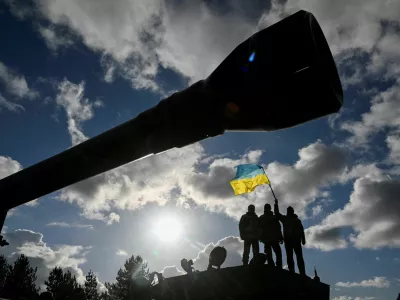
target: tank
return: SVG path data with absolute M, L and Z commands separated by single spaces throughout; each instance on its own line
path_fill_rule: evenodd
M 343 103 L 343 93 L 336 66 L 324 35 L 315 17 L 310 12 L 301 11 L 255 34 L 234 49 L 209 77 L 163 100 L 156 106 L 140 114 L 131 120 L 65 151 L 27 168 L 17 173 L 0 180 L 0 192 L 3 200 L 0 204 L 0 211 L 5 212 L 10 209 L 80 181 L 152 154 L 156 154 L 177 147 L 182 147 L 205 139 L 223 134 L 226 130 L 270 131 L 283 129 L 316 119 L 338 111 Z

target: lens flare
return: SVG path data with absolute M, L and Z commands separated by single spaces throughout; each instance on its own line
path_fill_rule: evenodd
M 252 52 L 249 58 L 249 62 L 253 62 L 255 58 L 255 52 Z

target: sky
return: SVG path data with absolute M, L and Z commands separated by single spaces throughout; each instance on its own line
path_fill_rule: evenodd
M 234 1 L 156 0 L 81 1 L 43 0 L 20 1 L 0 0 L 0 178 L 8 176 L 129 120 L 173 93 L 207 77 L 236 46 L 256 32 L 301 9 L 312 12 L 320 23 L 335 59 L 344 90 L 344 105 L 339 113 L 292 128 L 273 132 L 232 132 L 191 145 L 134 162 L 63 189 L 12 210 L 8 214 L 3 231 L 11 245 L 0 250 L 11 262 L 21 253 L 28 255 L 33 265 L 38 267 L 38 284 L 42 285 L 50 270 L 56 265 L 72 271 L 81 283 L 90 268 L 98 275 L 100 282 L 113 281 L 119 268 L 129 255 L 142 255 L 152 271 L 162 271 L 166 277 L 181 274 L 180 263 L 181 258 L 194 259 L 196 269 L 204 270 L 208 263 L 208 254 L 215 245 L 224 246 L 229 252 L 224 266 L 240 265 L 243 243 L 238 237 L 238 220 L 251 203 L 261 215 L 264 203 L 273 203 L 273 197 L 267 186 L 258 187 L 254 193 L 235 197 L 229 183 L 235 174 L 234 166 L 243 163 L 256 163 L 263 166 L 270 179 L 282 211 L 291 204 L 304 224 L 307 243 L 304 249 L 307 274 L 312 276 L 314 265 L 322 281 L 331 285 L 331 299 L 395 299 L 400 291 L 400 203 L 398 197 L 400 190 L 400 33 L 400 2 L 388 0 L 340 0 Z

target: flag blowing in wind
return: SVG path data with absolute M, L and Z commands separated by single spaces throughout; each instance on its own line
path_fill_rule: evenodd
M 266 184 L 270 184 L 270 182 L 262 167 L 258 165 L 254 164 L 243 164 L 236 167 L 237 171 L 236 176 L 230 182 L 236 196 L 237 195 L 248 193 L 254 191 L 255 187 L 259 185 Z

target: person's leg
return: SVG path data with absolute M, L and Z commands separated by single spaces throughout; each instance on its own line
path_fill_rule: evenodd
M 282 253 L 281 248 L 279 242 L 275 242 L 271 244 L 274 251 L 276 258 L 276 265 L 278 268 L 282 268 Z M 272 252 L 271 255 L 272 257 Z
M 274 266 L 274 261 L 273 261 L 271 245 L 269 242 L 266 242 L 264 245 L 264 253 L 266 254 L 268 265 Z
M 299 271 L 299 272 L 301 275 L 305 275 L 305 266 L 303 256 L 301 243 L 299 242 L 294 245 L 294 249 L 296 256 L 297 264 Z
M 257 255 L 258 253 L 259 255 L 259 241 L 257 240 L 252 240 L 251 243 L 252 245 L 253 257 Z
M 289 242 L 290 243 L 285 242 L 285 246 L 287 261 L 289 271 L 294 273 L 295 272 L 294 268 L 293 251 L 293 247 L 291 243 Z
M 243 265 L 248 265 L 249 255 L 250 251 L 251 243 L 249 240 L 245 240 L 244 243 L 243 257 L 242 258 Z

